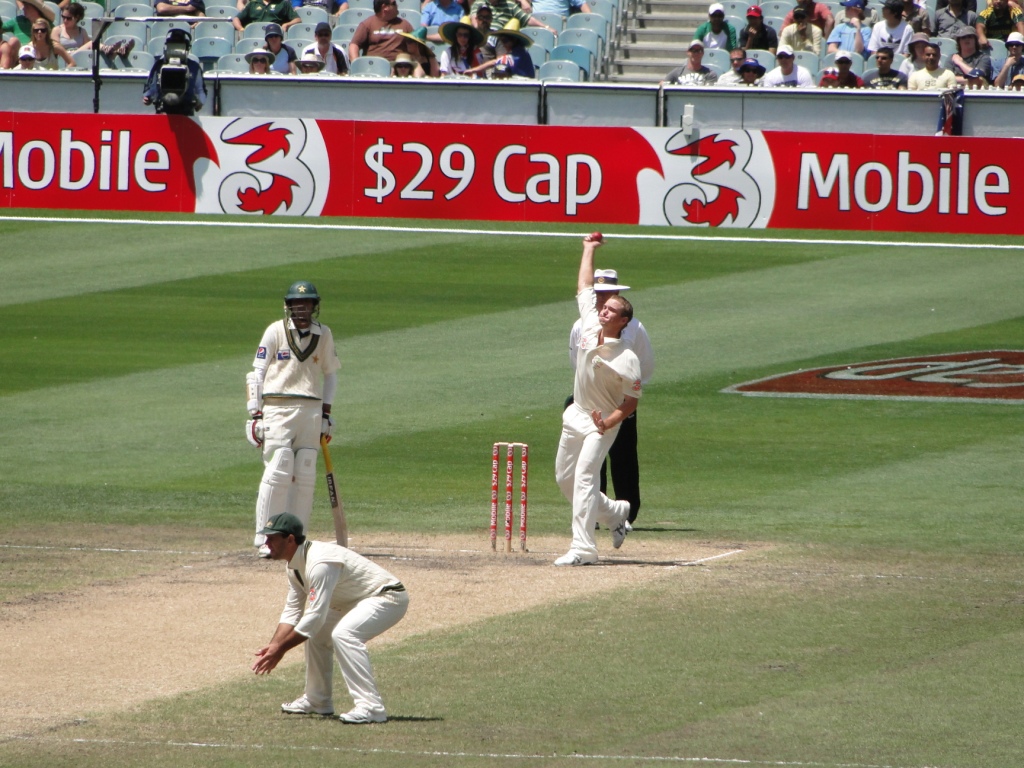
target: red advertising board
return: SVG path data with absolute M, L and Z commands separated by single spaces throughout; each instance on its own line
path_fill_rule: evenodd
M 697 227 L 864 230 L 1022 234 L 1024 218 L 1013 193 L 1017 139 L 871 136 L 727 130 L 696 135 L 670 128 L 592 128 L 360 122 L 299 119 L 82 115 L 0 113 L 0 203 L 9 208 L 79 209 L 552 222 L 569 221 Z

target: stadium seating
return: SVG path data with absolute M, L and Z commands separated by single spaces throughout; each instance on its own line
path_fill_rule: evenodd
M 557 32 L 561 32 L 564 28 L 565 19 L 560 14 L 548 12 L 550 13 L 537 13 L 533 14 L 533 18 L 552 28 Z
M 344 24 L 339 23 L 334 29 L 332 35 L 333 42 L 340 44 L 347 44 L 352 38 L 359 24 Z
M 247 73 L 249 70 L 249 65 L 244 56 L 245 55 L 232 53 L 223 56 L 218 59 L 214 72 L 237 72 Z
M 126 3 L 117 6 L 114 10 L 113 15 L 118 18 L 141 17 L 148 17 L 155 16 L 155 10 L 152 5 L 133 3 Z
M 727 72 L 731 67 L 730 56 L 729 51 L 722 49 L 709 49 L 705 49 L 702 61 L 704 65 L 716 68 L 719 73 Z
M 538 78 L 544 82 L 558 81 L 573 82 L 578 82 L 583 79 L 582 72 L 579 66 L 571 61 L 563 60 L 550 60 L 541 66 L 538 72 Z
M 421 19 L 421 12 L 417 9 L 404 9 L 399 11 L 399 17 L 404 19 L 409 22 L 412 27 L 416 29 L 422 26 Z
M 203 64 L 205 70 L 217 62 L 223 57 L 233 53 L 233 45 L 231 41 L 220 38 L 202 38 L 193 42 L 192 52 Z
M 768 50 L 748 49 L 746 53 L 747 58 L 753 58 L 767 70 L 774 68 L 776 66 L 775 55 Z
M 558 36 L 557 43 L 560 45 L 569 45 L 580 46 L 588 49 L 592 53 L 594 62 L 600 61 L 604 51 L 603 39 L 593 30 L 580 28 L 582 29 L 566 29 Z
M 192 33 L 191 25 L 188 22 L 171 20 L 152 22 L 148 24 L 150 45 L 157 42 L 160 44 L 161 51 L 168 33 L 172 29 L 182 29 Z
M 350 7 L 344 11 L 342 11 L 337 20 L 337 25 L 357 25 L 367 18 L 374 15 L 372 8 L 354 8 Z
M 605 16 L 594 13 L 579 13 L 570 15 L 566 22 L 565 27 L 566 30 L 577 29 L 587 29 L 598 33 L 602 40 L 607 40 L 611 30 L 609 20 Z
M 232 5 L 215 5 L 206 7 L 206 17 L 230 19 L 237 15 L 238 11 L 236 7 Z
M 147 22 L 139 21 L 115 21 L 110 24 L 104 33 L 101 42 L 111 42 L 129 37 L 134 37 L 144 45 L 149 40 L 149 26 Z
M 265 40 L 266 28 L 270 24 L 266 23 L 253 23 L 245 27 L 242 33 L 242 38 L 257 38 L 261 40 Z
M 102 4 L 88 1 L 90 0 L 85 0 L 80 4 L 83 6 L 85 14 L 85 19 L 97 18 L 102 16 L 106 13 L 106 9 Z M 5 14 L 3 18 L 7 18 Z
M 213 37 L 234 41 L 236 37 L 236 30 L 230 21 L 225 19 L 216 21 L 203 22 L 197 25 L 194 35 L 194 39 Z
M 265 40 L 261 38 L 243 38 L 234 43 L 233 52 L 243 55 L 251 51 L 265 48 Z
M 103 69 L 111 68 L 118 70 L 144 71 L 148 74 L 153 66 L 155 57 L 147 51 L 135 49 L 128 56 L 120 56 L 112 57 L 106 60 L 107 66 L 100 65 Z
M 591 76 L 592 66 L 592 52 L 588 49 L 579 46 L 567 45 L 558 45 L 550 52 L 549 61 L 560 61 L 558 60 L 570 61 L 578 65 L 581 71 L 584 80 L 589 80 Z
M 91 69 L 93 65 L 93 50 L 78 50 L 71 54 L 77 68 L 86 69 Z
M 350 64 L 349 71 L 350 76 L 367 77 L 389 77 L 391 73 L 391 63 L 387 59 L 380 57 L 364 56 L 357 59 Z
M 555 35 L 549 30 L 539 27 L 528 26 L 520 30 L 523 34 L 533 39 L 535 44 L 541 44 L 546 50 L 550 50 L 555 47 L 556 43 Z
M 767 2 L 761 3 L 760 6 L 765 17 L 772 16 L 776 16 L 783 19 L 795 6 L 795 0 L 770 0 Z M 778 27 L 775 31 L 782 31 Z
M 547 60 L 549 51 L 546 47 L 538 43 L 535 43 L 527 49 L 533 61 L 535 69 L 535 73 Z
M 303 24 L 310 24 L 314 26 L 319 22 L 330 23 L 329 14 L 322 8 L 314 6 L 303 6 L 295 9 L 301 20 L 299 27 Z
M 303 23 L 301 22 L 288 28 L 285 32 L 285 39 L 290 41 L 296 39 L 313 39 L 315 36 L 315 30 L 316 24 L 310 23 Z
M 12 0 L 0 0 L 0 19 L 5 21 L 9 19 L 14 18 L 17 14 L 17 8 L 15 2 Z
M 794 53 L 795 64 L 804 67 L 813 74 L 821 68 L 818 54 L 811 51 L 798 51 Z

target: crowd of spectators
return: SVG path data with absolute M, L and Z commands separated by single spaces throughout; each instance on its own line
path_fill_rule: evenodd
M 876 10 L 868 7 L 867 0 L 843 0 L 838 5 L 843 11 L 834 15 L 829 5 L 811 0 L 798 0 L 776 28 L 766 20 L 763 8 L 755 4 L 746 8 L 746 24 L 739 29 L 727 18 L 723 4 L 715 2 L 708 7 L 708 20 L 699 26 L 686 53 L 687 62 L 668 74 L 663 83 L 674 85 L 828 88 L 946 91 L 957 88 L 1024 88 L 1024 14 L 1017 0 L 941 0 L 933 15 L 922 0 L 883 0 Z M 723 72 L 703 61 L 706 50 L 711 48 L 728 49 L 730 68 Z M 766 68 L 762 50 L 775 65 Z M 987 3 L 979 12 L 973 5 L 979 2 Z
M 785 87 L 814 87 L 940 90 L 951 88 L 1024 87 L 1024 0 L 940 0 L 934 13 L 920 0 L 848 0 L 834 3 L 798 0 L 782 19 L 767 19 L 761 5 L 747 6 L 744 23 L 727 16 L 722 2 L 713 3 L 685 53 L 685 63 L 668 73 L 662 82 L 670 85 Z M 528 49 L 535 42 L 522 29 L 536 26 L 557 34 L 538 14 L 590 12 L 587 0 L 425 0 L 415 25 L 399 14 L 398 0 L 373 0 L 373 12 L 364 16 L 346 43 L 335 42 L 332 22 L 316 23 L 314 42 L 291 43 L 287 29 L 304 21 L 297 9 L 316 6 L 336 19 L 348 6 L 345 0 L 235 0 L 237 12 L 230 21 L 240 37 L 251 24 L 263 25 L 263 47 L 244 56 L 252 74 L 347 75 L 362 56 L 385 60 L 393 77 L 452 77 L 535 78 L 536 64 Z M 72 54 L 94 46 L 84 25 L 85 9 L 79 1 L 63 0 L 59 22 L 44 0 L 17 0 L 18 15 L 3 21 L 4 40 L 0 46 L 0 69 L 54 69 L 76 65 Z M 196 18 L 206 14 L 205 0 L 159 0 L 154 6 L 156 16 Z M 126 55 L 132 49 L 115 41 L 98 47 L 107 55 Z M 706 60 L 705 52 L 713 48 L 729 52 L 728 69 L 717 58 Z

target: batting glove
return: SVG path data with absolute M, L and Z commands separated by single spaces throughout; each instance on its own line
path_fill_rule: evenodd
M 321 435 L 325 438 L 328 443 L 331 441 L 334 423 L 329 414 L 323 414 L 322 420 Z
M 248 442 L 256 448 L 261 448 L 264 441 L 264 425 L 261 412 L 257 412 L 252 419 L 246 420 L 245 432 Z

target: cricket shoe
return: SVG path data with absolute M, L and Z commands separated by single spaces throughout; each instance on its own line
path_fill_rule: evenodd
M 615 549 L 619 549 L 622 545 L 631 528 L 626 520 L 624 520 L 611 530 L 612 540 L 612 544 Z
M 294 701 L 289 703 L 283 703 L 281 706 L 282 711 L 288 714 L 312 714 L 326 716 L 330 716 L 334 714 L 333 707 L 318 708 L 313 706 L 304 693 L 303 695 Z
M 597 562 L 597 556 L 586 558 L 574 552 L 571 551 L 566 554 L 558 558 L 554 562 L 554 566 L 580 566 L 593 564 Z
M 387 715 L 383 712 L 373 712 L 357 708 L 343 714 L 339 715 L 338 719 L 343 723 L 348 724 L 363 724 L 382 723 L 387 722 Z

